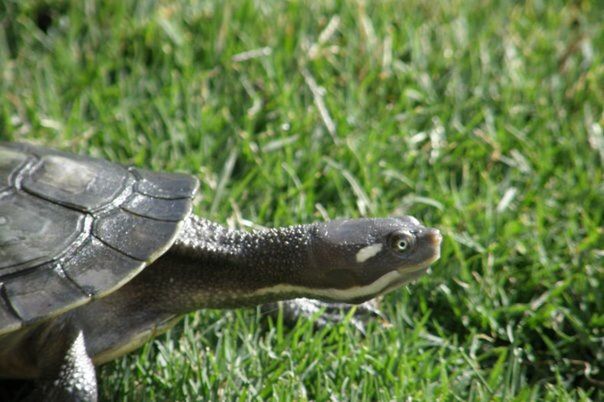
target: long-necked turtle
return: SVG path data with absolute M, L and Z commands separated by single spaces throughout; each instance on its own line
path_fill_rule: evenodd
M 441 237 L 438 230 L 424 227 L 413 217 L 342 220 L 250 232 L 233 230 L 191 214 L 192 198 L 199 186 L 195 177 L 179 174 L 157 173 L 25 144 L 0 144 L 0 377 L 37 379 L 38 386 L 32 398 L 67 401 L 96 401 L 96 382 L 94 365 L 106 362 L 132 350 L 170 326 L 181 314 L 205 307 L 229 308 L 302 297 L 334 302 L 359 303 L 392 289 L 423 274 L 429 265 L 439 257 Z

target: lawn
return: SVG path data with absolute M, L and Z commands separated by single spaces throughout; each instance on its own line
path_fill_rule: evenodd
M 345 322 L 317 330 L 307 321 L 287 328 L 280 319 L 267 321 L 258 310 L 203 311 L 187 316 L 182 324 L 136 352 L 99 369 L 102 401 L 174 400 L 444 400 L 449 401 L 602 400 L 604 393 L 604 7 L 601 2 L 527 1 L 294 1 L 4 0 L 0 4 L 0 137 L 5 140 L 24 140 L 143 167 L 196 174 L 202 184 L 196 213 L 235 226 L 276 226 L 330 218 L 411 214 L 444 232 L 442 255 L 428 276 L 385 297 L 381 303 L 390 325 L 373 322 L 364 335 Z

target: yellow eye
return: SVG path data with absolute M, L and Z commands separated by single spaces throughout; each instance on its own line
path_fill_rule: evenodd
M 399 239 L 396 244 L 396 247 L 398 251 L 404 251 L 407 249 L 408 245 L 407 241 L 403 239 Z
M 404 253 L 412 247 L 413 243 L 413 238 L 411 234 L 407 233 L 396 233 L 392 235 L 390 241 L 390 245 L 393 250 L 399 253 Z

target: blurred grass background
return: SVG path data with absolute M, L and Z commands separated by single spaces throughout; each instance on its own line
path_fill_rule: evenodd
M 345 323 L 316 331 L 308 321 L 286 329 L 279 320 L 264 326 L 258 311 L 203 311 L 186 317 L 184 323 L 133 354 L 99 369 L 101 400 L 253 400 L 497 400 L 602 400 L 604 385 L 604 189 L 603 178 L 604 146 L 604 4 L 600 1 L 334 1 L 311 1 L 1 0 L 0 5 L 0 138 L 7 140 L 24 140 L 149 168 L 193 173 L 202 183 L 197 213 L 243 227 L 251 222 L 271 226 L 345 216 L 412 214 L 445 232 L 442 257 L 429 276 L 384 298 L 383 306 L 392 325 L 386 329 L 374 322 L 363 336 Z

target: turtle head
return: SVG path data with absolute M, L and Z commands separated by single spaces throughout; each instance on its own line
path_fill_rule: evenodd
M 305 272 L 306 280 L 314 291 L 313 296 L 324 300 L 353 303 L 359 303 L 396 288 L 404 283 L 417 278 L 426 272 L 430 264 L 438 259 L 440 254 L 441 233 L 436 229 L 424 227 L 417 219 L 409 216 L 375 219 L 337 220 L 316 224 L 312 236 L 309 267 Z

